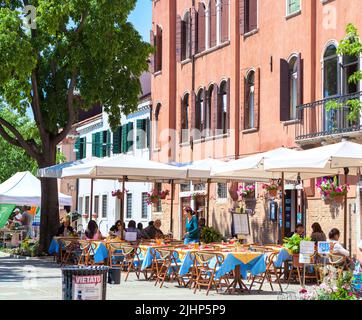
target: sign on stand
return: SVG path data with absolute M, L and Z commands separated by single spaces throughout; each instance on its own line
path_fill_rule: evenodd
M 73 300 L 102 300 L 102 291 L 103 279 L 103 275 L 86 275 L 84 276 L 73 276 Z
M 299 263 L 304 264 L 303 269 L 303 288 L 305 285 L 305 278 L 306 264 L 310 264 L 312 262 L 311 259 L 315 252 L 315 242 L 313 241 L 301 241 L 300 246 Z
M 323 254 L 325 255 L 329 254 L 331 249 L 330 247 L 330 243 L 325 241 L 321 242 L 318 242 L 318 252 L 319 254 Z

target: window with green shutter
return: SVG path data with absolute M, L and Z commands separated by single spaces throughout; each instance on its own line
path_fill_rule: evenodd
M 134 126 L 133 122 L 129 122 L 127 125 L 127 152 L 132 151 L 133 147 L 133 130 Z
M 87 157 L 86 150 L 87 152 L 86 148 L 87 150 L 86 145 L 87 147 L 86 141 L 86 137 L 85 137 L 81 138 L 80 148 L 81 146 L 80 151 L 81 151 L 80 154 L 82 158 L 83 159 Z
M 77 138 L 75 142 L 74 150 L 76 154 L 76 160 L 79 160 L 81 158 L 80 153 L 80 138 Z
M 136 123 L 137 129 L 137 149 L 144 149 L 146 146 L 146 119 L 137 119 Z
M 121 134 L 122 128 L 120 127 L 118 127 L 114 133 L 113 131 L 113 154 L 117 154 L 121 153 L 121 141 L 122 137 Z
M 111 154 L 111 131 L 109 130 L 107 130 L 106 133 L 107 134 L 106 139 L 106 156 L 108 156 L 108 158 Z
M 151 131 L 151 123 L 149 118 L 147 118 L 146 121 L 146 147 L 149 148 L 150 148 Z
M 101 148 L 101 132 L 97 132 L 97 133 L 92 134 L 92 156 L 97 157 L 102 157 Z

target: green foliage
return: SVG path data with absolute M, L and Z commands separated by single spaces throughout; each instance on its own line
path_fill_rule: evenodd
M 284 241 L 284 247 L 291 251 L 294 254 L 298 254 L 300 250 L 300 245 L 301 241 L 311 241 L 311 238 L 309 237 L 304 237 L 304 238 L 297 234 L 292 235 L 294 236 L 284 238 L 283 243 Z
M 337 49 L 337 54 L 342 55 L 357 57 L 360 57 L 362 53 L 362 44 L 360 40 L 357 28 L 352 24 L 348 24 L 346 28 L 346 35 L 344 39 L 340 43 Z M 339 102 L 336 100 L 332 100 L 327 102 L 325 107 L 327 111 L 336 110 L 345 108 L 349 108 L 349 112 L 347 118 L 348 121 L 354 122 L 359 120 L 362 107 L 362 102 L 358 99 L 352 99 L 345 102 Z M 348 83 L 356 84 L 362 80 L 362 71 L 358 70 L 348 78 Z
M 25 256 L 28 256 L 33 257 L 37 255 L 39 247 L 39 241 L 35 241 L 30 238 L 26 238 L 21 242 L 20 246 L 13 251 L 13 253 Z
M 35 161 L 28 155 L 26 153 L 23 149 L 15 147 L 6 142 L 0 135 L 0 184 L 6 180 L 16 173 L 20 171 L 31 171 L 34 175 L 37 169 L 37 165 Z M 21 116 L 11 111 L 7 108 L 2 108 L 4 109 L 0 109 L 0 116 L 8 121 L 17 128 L 23 134 L 26 139 L 30 139 L 39 140 L 39 135 L 36 127 L 34 123 L 26 116 Z
M 223 239 L 223 237 L 215 228 L 211 227 L 204 227 L 201 232 L 200 240 L 205 243 L 208 244 L 208 243 L 219 242 Z
M 147 59 L 152 50 L 149 44 L 143 41 L 131 23 L 127 22 L 128 15 L 135 8 L 136 0 L 114 0 L 110 1 L 88 0 L 30 0 L 28 4 L 36 7 L 36 30 L 25 29 L 22 19 L 23 2 L 12 0 L 0 3 L 0 60 L 2 64 L 0 70 L 0 95 L 2 103 L 23 114 L 34 102 L 31 96 L 32 85 L 37 85 L 43 125 L 48 133 L 55 135 L 68 123 L 68 90 L 73 75 L 76 81 L 76 95 L 80 97 L 73 100 L 76 113 L 80 108 L 88 109 L 97 103 L 102 104 L 110 116 L 110 123 L 113 128 L 119 124 L 121 111 L 127 114 L 135 110 L 141 88 L 138 76 L 148 69 Z

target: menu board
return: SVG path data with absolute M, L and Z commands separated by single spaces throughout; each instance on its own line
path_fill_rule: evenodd
M 239 235 L 250 235 L 249 218 L 248 214 L 246 213 L 233 213 L 234 233 L 234 234 Z

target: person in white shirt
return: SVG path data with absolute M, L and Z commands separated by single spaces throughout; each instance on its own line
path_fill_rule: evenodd
M 350 252 L 343 247 L 339 242 L 340 235 L 340 231 L 338 229 L 334 228 L 329 233 L 329 241 L 332 245 L 332 253 L 339 254 L 337 255 L 342 255 L 348 257 L 350 256 Z

